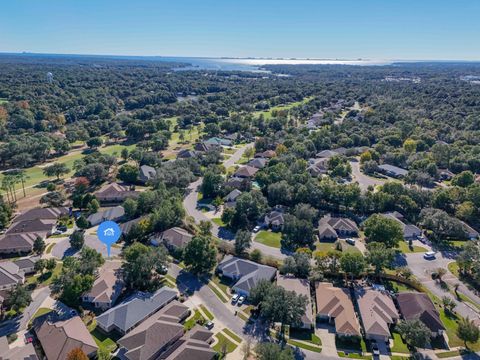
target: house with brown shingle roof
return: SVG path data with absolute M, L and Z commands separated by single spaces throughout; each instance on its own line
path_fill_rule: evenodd
M 325 282 L 317 282 L 315 285 L 317 314 L 319 318 L 327 320 L 334 323 L 337 335 L 342 336 L 360 336 L 360 328 L 359 324 L 350 295 L 350 291 L 344 288 L 334 287 L 333 284 Z
M 162 356 L 162 359 L 167 360 L 211 360 L 216 358 L 217 354 L 210 346 L 212 339 L 213 333 L 197 324 L 196 326 L 181 339 L 174 344 L 170 350 Z
M 81 297 L 83 302 L 92 304 L 96 308 L 104 310 L 111 308 L 120 295 L 124 287 L 124 283 L 121 272 L 121 264 L 117 262 L 106 262 L 99 270 L 98 276 L 95 280 L 91 289 Z
M 30 253 L 33 249 L 33 244 L 36 238 L 37 238 L 37 234 L 33 233 L 18 233 L 16 234 L 6 234 L 0 237 L 0 253 L 6 254 L 17 253 Z
M 46 219 L 55 220 L 62 216 L 69 215 L 69 209 L 66 207 L 54 207 L 48 208 L 34 208 L 26 211 L 14 218 L 14 222 L 26 221 L 30 220 L 41 219 Z
M 76 348 L 80 348 L 88 357 L 95 357 L 98 347 L 85 325 L 79 316 L 75 316 L 66 320 L 60 320 L 56 314 L 48 313 L 34 320 L 34 330 L 39 341 L 48 360 L 64 360 L 69 352 Z
M 305 313 L 302 317 L 301 322 L 298 327 L 306 329 L 311 329 L 315 324 L 312 308 L 310 292 L 310 283 L 307 279 L 303 279 L 297 278 L 293 276 L 287 275 L 277 275 L 277 285 L 283 287 L 285 290 L 294 292 L 298 295 L 304 295 L 307 299 L 305 307 Z
M 338 237 L 351 236 L 357 236 L 359 230 L 356 224 L 353 220 L 347 218 L 337 217 L 332 217 L 331 215 L 327 215 L 320 219 L 318 228 L 319 236 L 320 240 L 326 240 L 335 241 Z
M 13 223 L 9 228 L 6 233 L 8 235 L 12 234 L 33 233 L 44 238 L 52 234 L 56 224 L 57 220 L 55 219 L 33 219 L 31 220 L 24 220 Z
M 391 336 L 390 327 L 399 319 L 399 315 L 391 297 L 387 292 L 383 291 L 374 290 L 370 288 L 357 288 L 355 291 L 355 295 L 366 338 L 368 340 L 372 340 L 388 342 Z
M 433 303 L 427 294 L 418 292 L 407 292 L 398 294 L 396 298 L 402 317 L 406 320 L 420 319 L 430 330 L 434 337 L 442 334 L 446 330 L 441 320 L 438 312 Z
M 179 249 L 183 248 L 193 239 L 193 235 L 186 230 L 182 228 L 176 227 L 168 229 L 158 235 L 153 236 L 151 239 L 151 243 L 156 246 L 162 243 L 168 248 L 173 249 Z
M 128 198 L 137 198 L 140 192 L 132 190 L 127 186 L 116 183 L 111 183 L 104 186 L 99 190 L 95 194 L 96 197 L 101 204 L 115 204 L 122 203 Z
M 186 306 L 175 300 L 167 305 L 160 311 L 151 316 L 137 327 L 121 338 L 118 343 L 121 347 L 120 351 L 123 356 L 130 360 L 151 360 L 159 358 L 163 353 L 184 335 L 184 328 L 181 322 L 189 316 L 190 310 Z
M 235 177 L 240 178 L 251 178 L 260 170 L 256 168 L 248 165 L 246 165 L 241 167 L 234 173 L 234 175 Z

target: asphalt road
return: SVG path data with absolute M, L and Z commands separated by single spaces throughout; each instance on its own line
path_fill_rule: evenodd
M 67 256 L 75 256 L 77 252 L 70 248 L 69 238 L 65 238 L 65 239 L 58 241 L 52 249 L 51 254 L 55 257 L 61 259 Z M 85 238 L 85 245 L 94 249 L 105 257 L 108 257 L 106 245 L 99 241 L 96 235 L 90 235 L 86 233 Z M 111 255 L 112 257 L 120 255 L 121 249 L 119 248 L 111 247 Z
M 387 181 L 385 180 L 379 179 L 368 176 L 361 172 L 360 167 L 360 162 L 358 161 L 350 161 L 350 163 L 352 170 L 352 174 L 353 180 L 354 182 L 358 182 L 359 186 L 362 191 L 367 191 L 369 186 L 373 186 L 374 187 L 378 185 L 382 185 Z

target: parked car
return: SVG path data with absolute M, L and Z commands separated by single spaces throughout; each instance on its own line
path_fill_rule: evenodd
M 431 251 L 424 253 L 423 257 L 427 260 L 431 260 L 435 259 L 435 252 Z
M 240 296 L 240 298 L 238 300 L 237 305 L 239 306 L 243 305 L 244 301 L 245 301 L 245 297 L 244 296 Z
M 214 322 L 210 321 L 208 321 L 205 325 L 204 327 L 209 330 L 211 330 L 214 326 Z
M 349 244 L 354 246 L 356 242 L 355 239 L 351 238 L 347 238 L 345 241 Z
M 58 227 L 57 225 L 57 230 L 61 231 L 62 232 L 66 232 L 67 230 L 67 226 L 65 225 L 59 225 Z
M 237 303 L 237 300 L 238 302 L 240 296 L 238 295 L 240 294 L 234 294 L 231 300 L 232 305 L 233 304 Z
M 260 231 L 261 227 L 262 226 L 258 225 L 254 227 L 253 232 L 256 233 L 259 231 Z
M 372 346 L 372 352 L 374 356 L 379 356 L 380 354 L 380 352 L 377 344 L 375 343 L 373 343 Z

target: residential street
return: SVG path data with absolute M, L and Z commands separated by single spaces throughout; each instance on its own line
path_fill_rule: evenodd
M 70 246 L 69 239 L 65 238 L 57 242 L 52 249 L 51 254 L 54 257 L 61 259 L 67 256 L 74 256 L 75 252 Z M 94 249 L 98 252 L 102 254 L 106 259 L 108 255 L 106 245 L 99 241 L 96 235 L 89 235 L 87 232 L 85 235 L 85 245 Z M 122 249 L 117 247 L 113 246 L 111 248 L 111 257 L 114 257 L 120 255 Z M 91 229 L 86 230 L 91 232 Z
M 201 221 L 210 221 L 212 225 L 212 234 L 217 237 L 224 240 L 229 241 L 234 240 L 234 234 L 224 228 L 217 225 L 197 207 L 198 189 L 202 182 L 202 177 L 193 182 L 188 186 L 188 193 L 183 201 L 183 205 L 187 214 L 188 215 L 193 217 L 198 224 Z M 258 249 L 265 255 L 282 259 L 288 255 L 282 253 L 280 249 L 267 246 L 253 241 L 252 244 L 252 249 Z M 244 147 L 240 148 L 229 158 L 222 163 L 227 168 L 232 166 L 239 161 L 246 149 L 253 146 L 253 143 L 249 143 Z
M 351 169 L 352 167 L 352 172 L 353 182 L 357 181 L 362 192 L 363 191 L 367 191 L 369 186 L 373 186 L 374 187 L 378 185 L 382 185 L 388 180 L 379 179 L 365 175 L 360 169 L 360 162 L 358 161 L 350 161 Z

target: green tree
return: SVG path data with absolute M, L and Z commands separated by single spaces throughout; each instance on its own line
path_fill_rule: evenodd
M 425 348 L 429 342 L 432 334 L 428 327 L 424 323 L 418 319 L 412 320 L 402 320 L 397 324 L 396 328 L 399 333 L 408 345 L 417 348 Z
M 23 308 L 29 305 L 32 300 L 31 293 L 27 290 L 26 286 L 18 284 L 8 292 L 8 296 L 6 302 L 6 307 L 15 310 L 13 311 L 18 311 Z
M 98 137 L 91 137 L 93 138 L 89 138 L 86 142 L 87 146 L 91 148 L 91 149 L 95 149 L 99 147 L 103 144 L 103 142 L 102 138 Z
M 456 331 L 456 335 L 464 342 L 466 348 L 468 348 L 467 342 L 473 344 L 478 342 L 480 335 L 480 331 L 477 325 L 471 320 L 467 317 L 468 318 L 462 318 L 458 323 L 458 327 Z
M 55 269 L 56 265 L 56 260 L 53 258 L 49 258 L 51 259 L 46 260 L 45 266 L 47 270 L 51 272 L 52 271 Z
M 367 241 L 370 242 L 384 243 L 387 248 L 393 248 L 397 247 L 399 242 L 403 240 L 403 231 L 398 221 L 391 219 L 379 214 L 374 214 L 369 217 L 364 223 L 365 235 L 367 237 Z
M 255 347 L 255 351 L 257 360 L 294 360 L 295 356 L 293 352 L 291 347 L 282 348 L 282 346 L 278 344 L 269 342 L 259 342 Z
M 365 269 L 365 259 L 361 253 L 353 252 L 347 252 L 341 255 L 340 262 L 340 267 L 346 274 L 350 274 L 352 281 L 354 277 L 359 276 Z
M 263 256 L 262 252 L 258 249 L 254 249 L 250 254 L 249 258 L 253 261 L 259 263 L 262 261 L 263 257 Z
M 366 256 L 367 262 L 374 267 L 376 276 L 380 275 L 384 268 L 389 266 L 393 262 L 395 254 L 395 250 L 387 247 L 384 243 L 370 242 L 372 243 L 367 244 L 367 248 L 368 252 Z
M 221 185 L 223 183 L 223 179 L 221 175 L 210 170 L 205 173 L 203 178 L 202 183 L 200 187 L 200 191 L 202 192 L 204 198 L 214 198 L 218 195 L 220 191 Z
M 475 176 L 471 171 L 467 170 L 468 171 L 463 171 L 453 177 L 451 183 L 455 186 L 463 187 L 465 188 L 474 183 L 475 179 Z
M 121 153 L 121 157 L 125 163 L 128 160 L 129 156 L 129 152 L 128 148 L 124 147 L 123 149 L 122 147 Z
M 79 250 L 83 247 L 84 243 L 84 231 L 82 230 L 77 230 L 72 233 L 69 238 L 70 244 L 71 247 L 75 250 Z
M 125 275 L 124 276 L 127 286 L 131 289 L 143 291 L 154 291 L 160 286 L 160 277 L 165 271 L 168 265 L 168 259 L 166 251 L 163 247 L 149 247 L 137 242 L 136 242 L 126 248 L 123 253 L 125 261 L 122 267 Z
M 38 254 L 42 254 L 44 251 L 46 246 L 45 242 L 42 237 L 38 236 L 37 236 L 34 241 L 33 246 L 33 251 Z
M 86 207 L 87 207 L 88 212 L 91 214 L 96 213 L 100 207 L 100 205 L 97 199 L 96 198 L 92 198 L 88 203 Z
M 252 239 L 251 237 L 251 233 L 247 230 L 238 230 L 235 235 L 235 253 L 240 256 L 246 253 L 251 246 Z
M 126 164 L 119 168 L 118 178 L 123 181 L 130 184 L 134 184 L 137 182 L 139 175 L 139 170 L 137 166 L 134 166 L 130 164 Z
M 51 191 L 53 192 L 49 192 L 41 197 L 40 199 L 40 203 L 42 204 L 46 204 L 51 207 L 59 207 L 63 205 L 66 200 L 65 196 L 60 192 L 58 191 Z
M 58 181 L 59 180 L 61 175 L 69 174 L 70 170 L 69 168 L 66 164 L 62 163 L 53 163 L 52 165 L 44 167 L 43 169 L 43 173 L 44 175 L 49 177 L 56 176 Z
M 306 278 L 309 276 L 311 268 L 309 255 L 302 253 L 296 253 L 292 256 L 290 256 L 285 259 L 283 264 L 281 268 L 280 267 L 280 272 L 284 274 L 292 274 L 300 278 Z
M 87 229 L 89 226 L 89 224 L 87 220 L 83 214 L 76 220 L 76 225 L 81 229 Z
M 199 232 L 201 236 L 207 236 L 205 237 L 211 236 L 212 223 L 211 222 L 207 220 L 207 221 L 202 220 L 199 224 Z
M 187 245 L 184 250 L 183 258 L 185 264 L 190 271 L 195 274 L 202 274 L 209 273 L 214 267 L 216 263 L 216 259 L 217 251 L 211 242 L 210 237 L 201 236 L 197 236 L 192 239 Z
M 39 273 L 43 273 L 43 269 L 44 270 L 46 266 L 46 261 L 44 259 L 40 259 L 36 261 L 34 265 L 34 270 Z

